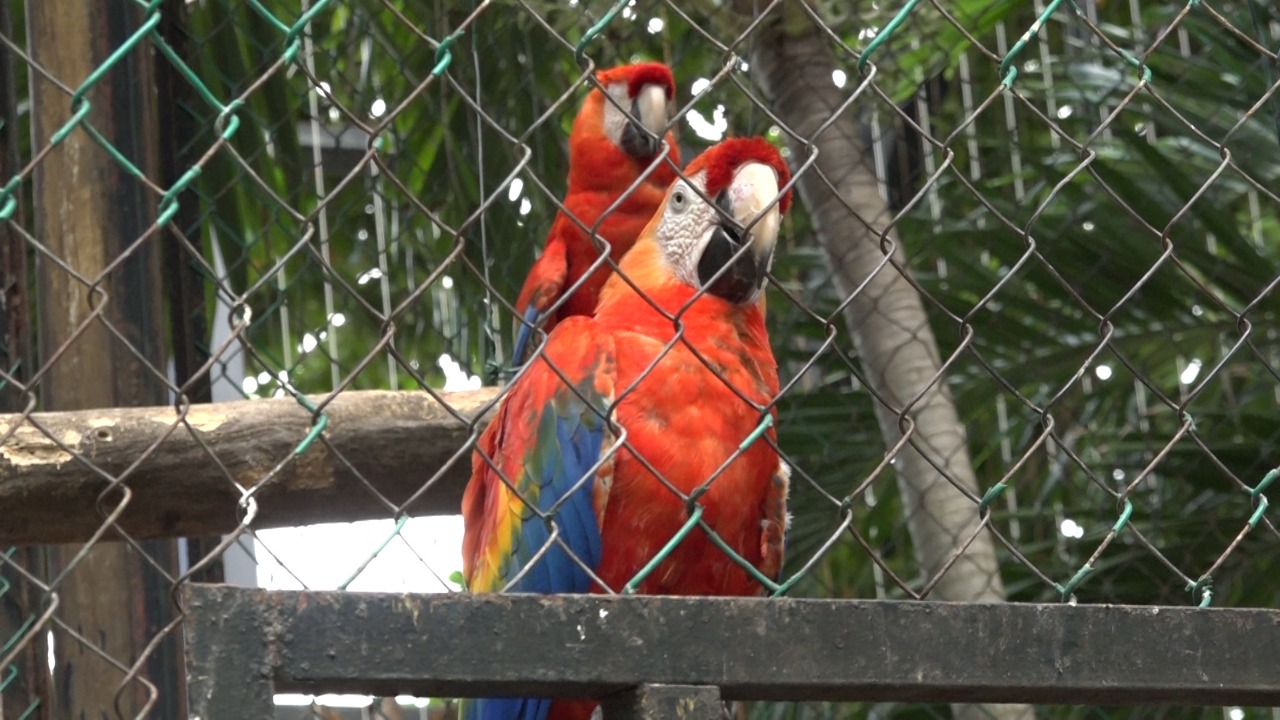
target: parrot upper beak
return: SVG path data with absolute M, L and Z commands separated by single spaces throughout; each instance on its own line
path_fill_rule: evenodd
M 738 169 L 730 186 L 715 198 L 717 204 L 733 220 L 723 219 L 713 231 L 698 264 L 699 280 L 709 292 L 735 304 L 746 305 L 755 301 L 762 289 L 772 262 L 781 220 L 778 204 L 770 205 L 778 195 L 779 188 L 775 171 L 769 166 L 758 163 L 749 163 Z M 718 278 L 712 279 L 726 264 L 730 266 Z M 743 245 L 749 245 L 749 250 L 742 251 Z
M 638 126 L 634 120 L 629 120 L 623 130 L 621 139 L 622 149 L 630 155 L 639 159 L 648 160 L 655 156 L 659 150 L 663 131 L 667 123 L 667 99 L 665 89 L 656 83 L 643 86 L 632 102 L 630 112 L 632 116 L 640 121 Z

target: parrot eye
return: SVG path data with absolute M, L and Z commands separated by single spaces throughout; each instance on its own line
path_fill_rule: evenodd
M 672 193 L 669 205 L 673 212 L 682 213 L 689 208 L 689 192 L 683 187 L 677 187 Z

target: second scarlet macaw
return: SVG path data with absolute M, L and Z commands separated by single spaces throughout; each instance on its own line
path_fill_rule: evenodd
M 776 577 L 782 564 L 788 468 L 764 439 L 742 445 L 757 432 L 780 388 L 764 322 L 763 288 L 790 193 L 779 196 L 790 175 L 778 152 L 761 138 L 726 140 L 697 157 L 670 187 L 660 208 L 604 287 L 594 316 L 569 317 L 549 335 L 542 355 L 516 381 L 480 439 L 464 500 L 464 574 L 469 590 L 480 592 L 584 593 L 622 590 L 690 521 L 687 500 L 696 493 L 702 521 L 737 554 L 767 577 Z M 639 593 L 739 596 L 760 594 L 760 583 L 695 527 L 635 588 Z M 503 697 L 465 702 L 462 720 L 588 720 L 594 702 Z
M 534 325 L 549 333 L 558 322 L 575 315 L 589 315 L 594 311 L 601 288 L 613 269 L 606 263 L 587 273 L 602 255 L 590 236 L 592 229 L 609 244 L 609 255 L 615 263 L 619 261 L 654 214 L 681 161 L 673 133 L 663 133 L 669 120 L 668 105 L 676 94 L 672 72 L 665 64 L 649 62 L 611 68 L 595 74 L 604 92 L 595 88 L 588 94 L 573 123 L 569 141 L 569 177 L 563 204 L 570 216 L 558 211 L 542 252 L 527 275 L 515 306 L 523 318 L 513 353 L 513 365 L 523 364 L 533 347 Z M 664 148 L 658 137 L 665 139 L 667 159 L 645 174 Z M 617 105 L 629 109 L 630 119 Z M 606 92 L 618 105 L 605 98 Z

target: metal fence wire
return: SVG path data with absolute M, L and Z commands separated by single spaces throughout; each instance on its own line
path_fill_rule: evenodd
M 180 590 L 194 581 L 369 589 L 371 573 L 458 593 L 457 522 L 417 527 L 420 515 L 454 515 L 483 423 L 511 387 L 516 296 L 564 196 L 571 119 L 603 68 L 647 59 L 669 64 L 677 80 L 670 121 L 684 163 L 725 137 L 760 135 L 782 150 L 797 198 L 784 224 L 767 291 L 768 328 L 781 382 L 772 429 L 742 443 L 765 443 L 792 468 L 786 562 L 778 578 L 754 572 L 762 594 L 805 597 L 1276 608 L 1280 603 L 1280 536 L 1267 500 L 1280 453 L 1280 6 L 1255 0 L 875 1 L 724 0 L 417 3 L 398 0 L 44 0 L 0 2 L 0 221 L 0 609 L 0 718 L 186 717 Z M 751 717 L 1091 716 L 1089 708 L 754 702 L 733 711 Z M 1133 717 L 1252 717 L 1250 708 L 1109 709 Z M 363 710 L 367 717 L 451 717 L 444 704 L 406 701 Z M 272 528 L 375 519 L 375 541 L 324 541 L 342 527 Z M 677 538 L 709 530 L 695 495 Z M 281 717 L 342 717 L 319 704 L 281 709 Z M 296 566 L 304 556 L 333 577 L 319 582 Z M 410 390 L 412 402 L 366 390 Z

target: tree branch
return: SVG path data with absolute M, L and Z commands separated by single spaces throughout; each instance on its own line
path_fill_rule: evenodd
M 399 509 L 412 515 L 456 514 L 470 469 L 469 439 L 483 429 L 499 387 L 443 395 L 447 408 L 425 392 L 343 392 L 322 409 L 328 422 L 323 432 L 299 454 L 294 454 L 312 429 L 312 414 L 291 398 L 189 406 L 184 416 L 172 407 L 126 408 L 0 416 L 0 544 L 83 542 L 92 536 L 127 494 L 110 488 L 113 480 L 128 489 L 128 500 L 116 524 L 134 539 L 225 533 L 236 527 L 244 513 L 238 506 L 244 489 L 256 488 L 254 528 L 393 517 Z M 400 507 L 425 487 L 409 507 Z

